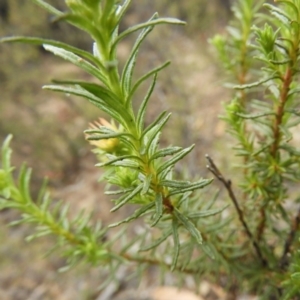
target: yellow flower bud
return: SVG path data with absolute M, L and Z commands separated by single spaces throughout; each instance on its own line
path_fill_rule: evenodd
M 117 138 L 111 138 L 107 139 L 95 140 L 89 141 L 91 145 L 93 145 L 102 150 L 110 153 L 115 151 L 119 144 L 119 139 Z M 103 126 L 117 132 L 119 130 L 118 129 L 114 123 L 110 123 L 106 120 L 103 118 L 99 118 L 99 121 L 94 121 L 94 123 L 90 123 L 89 125 L 90 125 L 89 129 L 99 129 L 99 127 Z M 86 135 L 87 139 L 88 135 Z

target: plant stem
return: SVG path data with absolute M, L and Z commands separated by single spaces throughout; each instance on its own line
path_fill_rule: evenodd
M 291 247 L 293 243 L 296 233 L 300 226 L 300 207 L 291 227 L 291 230 L 287 238 L 282 256 L 280 260 L 279 267 L 282 269 L 288 268 L 287 267 L 289 263 L 288 260 L 288 255 L 290 252 Z
M 263 235 L 266 223 L 266 213 L 263 205 L 260 209 L 260 212 L 261 218 L 257 228 L 257 233 L 256 237 L 257 241 L 260 241 Z
M 232 185 L 231 180 L 226 180 L 221 173 L 211 158 L 207 155 L 206 156 L 207 161 L 208 159 L 208 163 L 207 167 L 223 184 L 227 190 L 228 193 L 230 198 L 231 199 L 238 214 L 239 219 L 243 226 L 247 235 L 251 241 L 255 249 L 257 255 L 261 262 L 264 267 L 268 267 L 268 264 L 265 258 L 263 257 L 262 252 L 259 246 L 259 245 L 253 236 L 247 224 L 242 210 L 239 205 L 236 197 L 232 189 Z
M 273 131 L 273 139 L 274 139 L 270 152 L 273 157 L 276 158 L 280 141 L 281 137 L 280 130 L 280 126 L 281 126 L 284 114 L 284 110 L 286 103 L 288 99 L 288 91 L 289 93 L 291 82 L 292 84 L 293 74 L 292 69 L 289 67 L 286 71 L 286 72 L 283 78 L 283 83 L 281 92 L 279 105 L 277 109 L 274 126 Z

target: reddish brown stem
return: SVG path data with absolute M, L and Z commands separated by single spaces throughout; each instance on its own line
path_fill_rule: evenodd
M 273 129 L 273 142 L 270 149 L 270 153 L 272 157 L 276 158 L 281 138 L 280 126 L 282 125 L 284 113 L 285 106 L 287 102 L 291 83 L 292 83 L 293 75 L 292 69 L 289 67 L 286 71 L 286 72 L 282 79 L 283 83 L 282 82 L 282 87 L 280 95 L 279 103 L 275 117 L 275 119 Z M 264 230 L 266 223 L 266 216 L 265 211 L 263 205 L 260 210 L 261 215 L 262 217 L 257 229 L 257 239 L 260 240 L 264 231 Z
M 261 219 L 257 229 L 257 240 L 259 241 L 261 239 L 264 232 L 266 221 L 266 214 L 264 208 L 265 207 L 261 207 L 260 211 L 261 217 Z
M 168 212 L 168 213 L 172 213 L 174 209 L 174 207 L 169 197 L 163 197 L 163 204 L 166 209 Z
M 292 69 L 289 67 L 286 72 L 283 78 L 283 84 L 280 96 L 280 100 L 279 105 L 277 109 L 274 126 L 273 131 L 273 138 L 274 140 L 270 151 L 272 156 L 276 158 L 281 137 L 280 128 L 283 119 L 285 106 L 288 99 L 288 95 L 290 88 L 291 82 L 292 84 L 293 74 Z

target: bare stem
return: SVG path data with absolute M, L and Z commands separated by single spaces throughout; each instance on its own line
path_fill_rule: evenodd
M 237 199 L 232 189 L 232 185 L 231 180 L 226 180 L 215 164 L 213 160 L 207 155 L 206 154 L 206 158 L 208 162 L 207 168 L 213 173 L 215 177 L 221 181 L 225 187 L 229 195 L 230 199 L 231 199 L 238 214 L 239 219 L 243 226 L 247 235 L 251 241 L 258 257 L 264 267 L 268 267 L 268 263 L 267 262 L 263 256 L 260 248 L 259 245 L 253 236 L 248 226 L 244 217 L 244 214 L 238 203 Z
M 265 229 L 266 221 L 266 215 L 265 210 L 263 205 L 260 210 L 261 218 L 261 219 L 257 228 L 257 241 L 260 241 L 263 235 Z
M 288 256 L 290 252 L 291 247 L 293 243 L 296 233 L 300 226 L 300 207 L 295 218 L 294 219 L 290 232 L 285 243 L 284 251 L 283 252 L 279 265 L 281 269 L 285 269 L 288 265 Z

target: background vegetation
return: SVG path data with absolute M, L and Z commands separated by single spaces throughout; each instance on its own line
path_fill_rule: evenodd
M 3 89 L 0 105 L 1 113 L 0 133 L 3 137 L 10 131 L 16 136 L 13 146 L 17 163 L 25 159 L 35 170 L 35 174 L 50 176 L 52 186 L 56 186 L 57 196 L 77 203 L 78 209 L 84 205 L 91 208 L 98 200 L 91 196 L 90 203 L 84 192 L 94 193 L 97 189 L 92 183 L 98 175 L 94 170 L 87 166 L 93 159 L 81 133 L 87 126 L 88 122 L 99 117 L 98 112 L 84 103 L 73 98 L 66 99 L 40 90 L 40 86 L 52 78 L 64 77 L 79 71 L 55 58 L 48 56 L 42 49 L 21 45 L 4 45 L 1 49 L 1 85 Z M 181 1 L 148 1 L 133 7 L 125 22 L 129 24 L 146 19 L 152 10 L 158 10 L 164 15 L 171 15 L 186 20 L 191 24 L 185 29 L 171 29 L 155 31 L 143 50 L 141 63 L 152 65 L 164 60 L 166 49 L 174 62 L 167 74 L 178 73 L 173 79 L 166 75 L 161 81 L 156 93 L 157 106 L 152 108 L 154 116 L 164 106 L 170 106 L 175 115 L 164 136 L 165 143 L 171 143 L 175 140 L 178 145 L 187 146 L 196 140 L 198 146 L 186 168 L 194 174 L 205 175 L 203 153 L 208 151 L 225 164 L 228 149 L 224 148 L 224 132 L 222 122 L 216 119 L 220 106 L 220 99 L 225 100 L 224 91 L 217 88 L 220 84 L 215 78 L 216 67 L 213 59 L 208 53 L 206 39 L 216 31 L 221 31 L 229 14 L 224 1 Z M 1 35 L 17 34 L 57 38 L 86 49 L 90 48 L 90 41 L 84 36 L 66 25 L 56 24 L 49 24 L 49 16 L 27 1 L 16 1 L 9 1 L 8 15 L 2 14 Z M 3 252 L 3 266 L 4 270 L 3 287 L 12 286 L 17 280 L 18 274 L 9 272 L 9 256 L 14 260 L 17 256 L 23 264 L 19 251 L 13 254 L 10 249 L 20 247 L 27 230 L 18 228 L 3 230 L 3 239 L 5 246 Z M 96 281 L 80 278 L 80 268 L 77 274 L 69 276 L 86 284 L 81 290 L 81 297 L 93 299 L 99 277 Z M 44 240 L 46 245 L 32 244 L 33 249 L 28 249 L 27 259 L 32 257 L 36 248 L 47 247 L 48 240 Z M 52 261 L 42 269 L 55 269 L 64 264 L 60 261 Z M 11 288 L 7 294 L 12 299 L 18 299 L 19 288 Z M 28 294 L 32 293 L 32 285 L 40 286 L 33 275 L 30 289 L 23 288 Z M 51 299 L 53 291 L 45 287 L 43 293 Z M 10 212 L 3 212 L 4 221 L 12 217 Z M 101 213 L 106 209 L 96 208 L 99 217 L 106 219 Z M 123 51 L 125 56 L 129 52 L 125 42 Z M 40 18 L 30 18 L 28 23 L 28 15 L 38 15 Z M 7 273 L 12 278 L 9 285 L 7 285 Z M 183 83 L 179 83 L 176 78 L 184 78 Z M 52 1 L 53 4 L 61 5 L 61 1 Z M 24 262 L 24 273 L 29 266 Z M 218 145 L 222 145 L 223 152 L 220 153 Z M 8 240 L 14 234 L 19 238 Z M 38 183 L 42 178 L 34 178 Z M 210 150 L 213 143 L 216 148 Z M 161 44 L 159 49 L 154 45 Z M 201 136 L 197 134 L 201 129 Z M 26 251 L 22 255 L 26 258 Z M 61 188 L 67 184 L 67 188 Z

